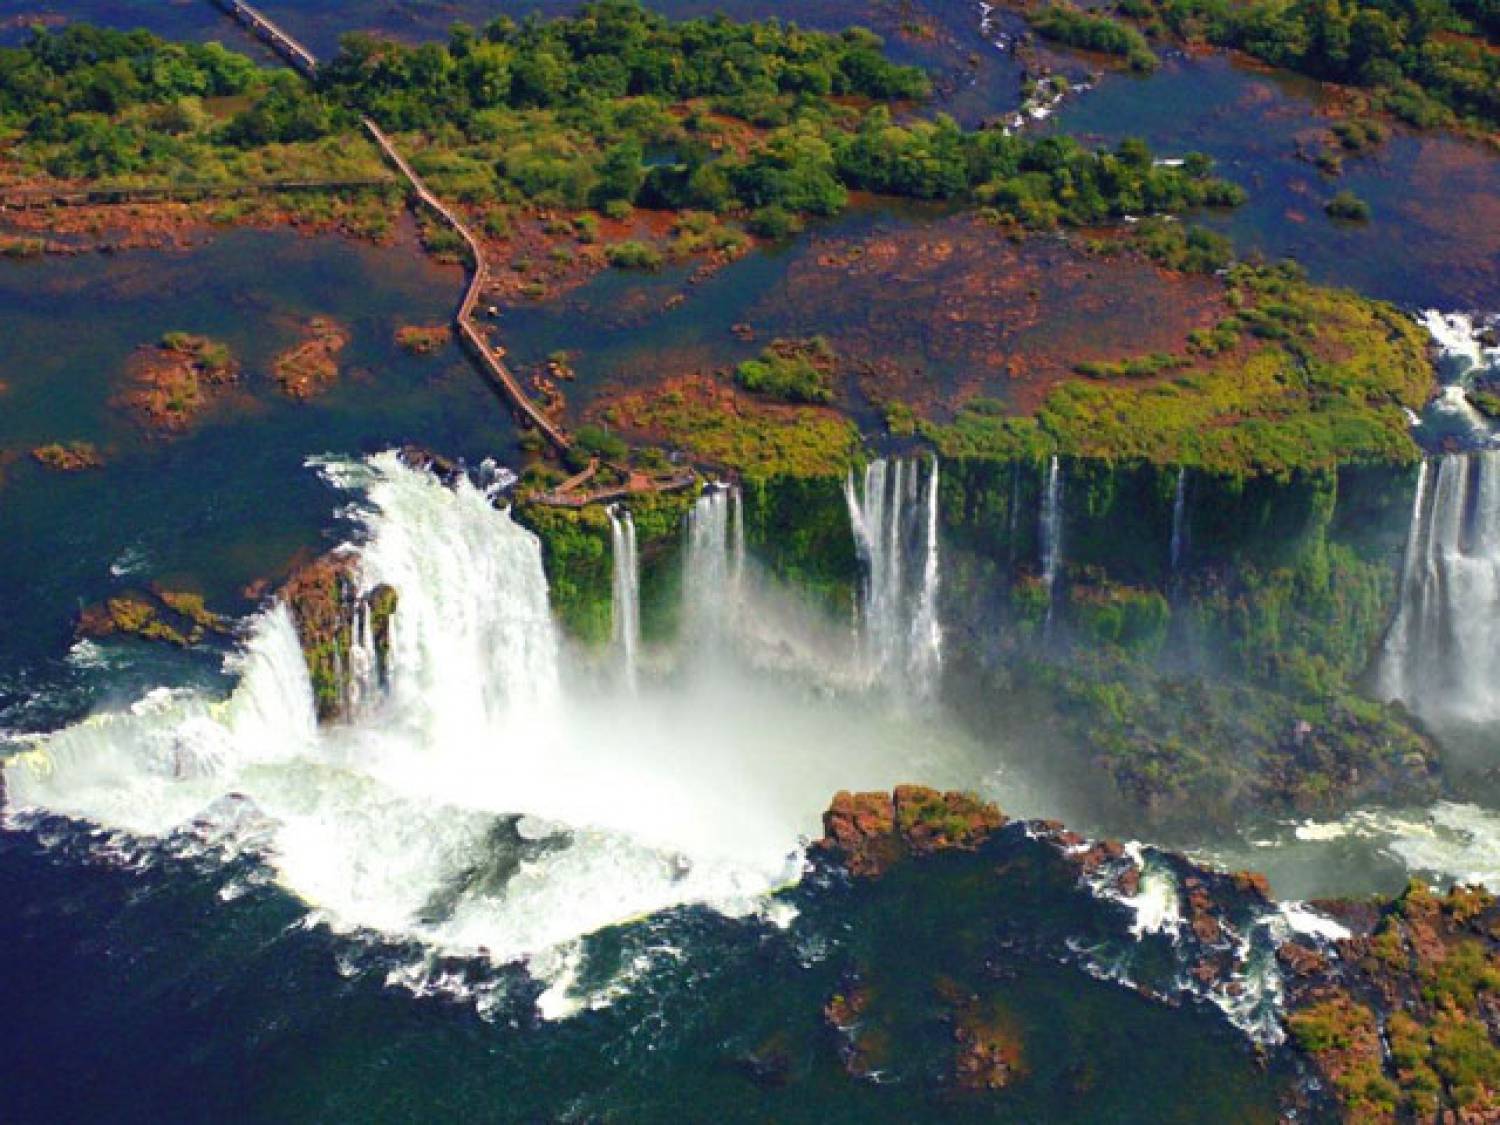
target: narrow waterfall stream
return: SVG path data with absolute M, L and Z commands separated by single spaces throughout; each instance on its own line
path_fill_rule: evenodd
M 941 664 L 942 631 L 938 616 L 937 596 L 940 579 L 938 532 L 939 469 L 935 458 L 924 462 L 877 459 L 868 464 L 858 488 L 851 474 L 844 488 L 856 550 L 866 573 L 858 616 L 860 656 L 866 680 L 899 690 L 906 697 L 923 700 L 934 696 Z
M 1039 537 L 1041 545 L 1042 579 L 1047 599 L 1044 634 L 1050 634 L 1053 621 L 1058 578 L 1062 557 L 1063 505 L 1063 481 L 1059 457 L 1052 455 L 1048 465 L 1039 520 Z
M 640 642 L 640 612 L 639 607 L 640 579 L 635 526 L 630 511 L 622 505 L 613 505 L 608 512 L 611 525 L 613 624 L 613 642 L 620 659 L 623 680 L 629 690 L 634 691 L 638 683 L 637 659 Z

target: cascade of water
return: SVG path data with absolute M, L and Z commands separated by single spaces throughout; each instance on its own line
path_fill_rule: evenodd
M 712 643 L 722 639 L 729 626 L 738 601 L 738 583 L 743 564 L 742 518 L 737 516 L 739 509 L 738 490 L 726 485 L 709 485 L 688 514 L 684 591 L 687 633 L 699 643 Z
M 1186 515 L 1187 475 L 1187 467 L 1181 467 L 1179 472 L 1176 484 L 1173 506 L 1170 545 L 1170 574 L 1175 576 L 1178 572 L 1187 543 Z
M 1058 571 L 1061 563 L 1063 507 L 1063 485 L 1059 458 L 1053 454 L 1049 462 L 1040 515 L 1039 529 L 1042 551 L 1042 578 L 1047 598 L 1044 632 L 1050 633 L 1052 623 Z
M 1008 528 L 1009 562 L 1013 568 L 1017 558 L 1020 508 L 1020 461 L 1014 461 L 1011 467 L 1011 487 Z
M 858 634 L 865 677 L 921 699 L 932 695 L 941 661 L 941 629 L 937 617 L 937 593 L 939 578 L 937 492 L 940 472 L 934 457 L 924 484 L 919 463 L 878 459 L 866 466 L 862 489 L 856 488 L 852 475 L 846 480 L 845 493 L 856 550 L 865 573 Z M 907 553 L 919 552 L 910 566 Z
M 462 477 L 448 488 L 430 473 L 410 470 L 392 453 L 372 457 L 367 497 L 373 508 L 365 519 L 371 538 L 361 551 L 360 576 L 366 590 L 384 582 L 401 593 L 390 644 L 389 692 L 400 713 L 426 727 L 435 742 L 446 746 L 463 745 L 486 733 L 504 729 L 522 715 L 532 724 L 543 724 L 559 702 L 558 641 L 552 619 L 539 541 L 504 512 L 497 512 L 486 495 Z
M 914 692 L 921 698 L 930 698 L 935 692 L 935 678 L 941 666 L 942 629 L 938 618 L 937 596 L 940 573 L 938 528 L 939 463 L 934 456 L 930 464 L 923 507 L 924 517 L 923 561 L 916 611 L 912 622 L 909 664 Z
M 1435 472 L 1426 463 L 1420 471 L 1403 566 L 1398 609 L 1383 647 L 1379 678 L 1386 696 L 1400 699 L 1428 720 L 1500 721 L 1500 629 L 1495 626 L 1500 607 L 1500 452 L 1486 451 L 1440 457 Z
M 358 634 L 389 674 L 381 709 L 319 727 L 307 664 L 290 609 L 279 603 L 260 616 L 233 667 L 239 681 L 227 699 L 203 690 L 159 688 L 126 710 L 103 713 L 44 737 L 0 763 L 14 813 L 40 807 L 105 827 L 89 838 L 113 850 L 120 833 L 254 852 L 281 887 L 316 908 L 319 920 L 340 931 L 379 931 L 399 946 L 507 961 L 531 957 L 610 925 L 690 902 L 742 914 L 803 870 L 799 838 L 814 833 L 828 794 L 842 785 L 882 790 L 914 775 L 949 787 L 972 778 L 967 745 L 948 740 L 935 716 L 913 725 L 870 720 L 868 705 L 807 708 L 800 693 L 752 678 L 707 677 L 683 692 L 599 701 L 589 692 L 560 703 L 559 659 L 538 543 L 479 489 L 455 477 L 448 486 L 390 454 L 362 462 L 327 462 L 324 475 L 358 498 L 352 510 L 364 525 L 356 575 L 371 612 Z M 689 580 L 725 604 L 723 577 L 734 564 L 733 495 L 717 490 L 700 502 L 689 530 Z M 430 956 L 399 970 L 416 988 L 436 983 Z M 927 557 L 935 551 L 935 480 L 926 480 Z M 373 597 L 386 584 L 397 597 Z
M 631 513 L 621 505 L 612 505 L 609 510 L 613 564 L 613 626 L 614 642 L 622 663 L 622 672 L 627 689 L 634 691 L 637 683 L 637 657 L 640 633 L 639 608 L 639 575 L 636 534 Z
M 731 560 L 730 577 L 733 595 L 737 601 L 742 597 L 745 577 L 746 553 L 743 511 L 743 497 L 740 489 L 734 488 L 731 492 L 731 509 L 730 544 Z
M 370 608 L 366 599 L 361 599 L 355 608 L 347 666 L 343 671 L 344 702 L 343 717 L 352 719 L 359 715 L 370 700 L 374 698 L 379 687 L 379 661 L 373 634 Z

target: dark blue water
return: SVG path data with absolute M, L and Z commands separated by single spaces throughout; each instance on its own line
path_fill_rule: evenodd
M 1273 1084 L 1237 1033 L 1207 1011 L 1168 1009 L 1056 963 L 1045 951 L 1070 933 L 1098 938 L 1118 929 L 1123 917 L 1068 891 L 1037 847 L 1010 841 L 983 858 L 938 862 L 875 886 L 808 885 L 789 896 L 802 913 L 789 931 L 688 909 L 594 939 L 594 971 L 604 977 L 641 954 L 651 965 L 613 1005 L 552 1024 L 536 1022 L 529 1002 L 536 988 L 519 978 L 452 965 L 471 984 L 488 983 L 498 997 L 483 1019 L 470 1001 L 417 997 L 385 981 L 412 953 L 299 926 L 302 909 L 273 890 L 253 888 L 225 902 L 220 892 L 255 875 L 246 860 L 225 867 L 157 853 L 129 873 L 91 860 L 74 828 L 47 824 L 38 834 L 0 834 L 0 1012 L 0 1114 L 8 1121 L 310 1120 L 687 1121 L 1041 1120 L 1062 1122 L 1273 1121 Z M 954 1088 L 952 1005 L 945 997 L 956 987 L 1002 1015 L 1022 1043 L 1024 1078 L 1005 1091 L 972 1095 Z M 821 1018 L 825 1002 L 857 977 L 870 989 L 869 1026 L 881 1037 L 882 1081 L 852 1077 L 841 1063 L 841 1039 Z

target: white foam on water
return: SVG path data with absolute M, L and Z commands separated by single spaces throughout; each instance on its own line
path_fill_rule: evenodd
M 765 896 L 801 877 L 804 840 L 817 834 L 826 800 L 840 788 L 886 788 L 911 779 L 958 787 L 977 777 L 969 746 L 929 721 L 893 720 L 859 700 L 836 700 L 725 668 L 678 690 L 599 695 L 569 690 L 536 539 L 465 480 L 450 487 L 384 453 L 364 462 L 319 461 L 326 478 L 357 494 L 351 512 L 360 521 L 359 582 L 396 587 L 388 693 L 366 701 L 348 724 L 319 728 L 292 614 L 277 603 L 255 620 L 244 649 L 230 661 L 239 682 L 227 699 L 202 692 L 157 688 L 130 706 L 33 740 L 4 766 L 13 816 L 40 809 L 100 825 L 109 839 L 237 844 L 259 854 L 275 883 L 310 905 L 309 924 L 426 947 L 433 955 L 391 972 L 391 980 L 423 994 L 468 995 L 484 1010 L 495 1005 L 495 987 L 453 972 L 431 956 L 481 958 L 497 964 L 526 960 L 549 984 L 543 1008 L 555 1015 L 603 1000 L 572 997 L 578 971 L 560 954 L 590 932 L 690 904 L 789 925 L 792 916 Z
M 1141 843 L 1131 842 L 1126 845 L 1126 853 L 1141 871 L 1136 895 L 1119 897 L 1119 901 L 1134 912 L 1135 918 L 1131 925 L 1131 933 L 1138 939 L 1147 934 L 1175 934 L 1181 930 L 1183 923 L 1179 889 L 1175 875 L 1169 867 L 1146 856 Z

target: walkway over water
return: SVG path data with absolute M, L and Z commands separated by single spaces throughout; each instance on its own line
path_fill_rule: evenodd
M 474 323 L 474 310 L 491 274 L 481 243 L 453 209 L 444 203 L 428 187 L 374 120 L 362 115 L 362 125 L 385 156 L 407 182 L 414 196 L 457 233 L 469 251 L 471 276 L 454 320 L 460 339 L 468 353 L 503 392 L 511 404 L 562 453 L 571 448 L 572 442 L 564 430 L 540 409 Z M 306 77 L 315 79 L 318 63 L 315 56 L 264 14 L 242 0 L 213 0 L 216 4 Z

